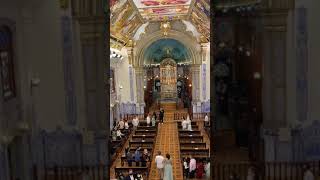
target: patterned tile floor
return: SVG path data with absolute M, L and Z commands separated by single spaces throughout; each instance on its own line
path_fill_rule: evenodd
M 155 146 L 154 155 L 151 167 L 149 179 L 152 180 L 157 180 L 161 179 L 156 168 L 156 164 L 154 162 L 155 157 L 158 151 L 160 151 L 164 156 L 167 152 L 168 153 L 170 154 L 173 161 L 173 169 L 174 179 L 177 180 L 183 180 L 183 176 L 182 167 L 180 159 L 180 151 L 178 135 L 178 131 L 177 127 L 176 122 L 173 121 L 173 116 L 174 112 L 168 111 L 165 114 L 164 119 L 164 123 L 159 125 L 159 128 L 156 142 Z

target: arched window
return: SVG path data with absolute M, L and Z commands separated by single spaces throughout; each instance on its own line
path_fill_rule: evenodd
M 12 33 L 8 26 L 0 26 L 0 72 L 2 88 L 2 93 L 4 100 L 8 100 L 16 96 L 15 87 L 14 71 L 13 56 L 13 42 Z

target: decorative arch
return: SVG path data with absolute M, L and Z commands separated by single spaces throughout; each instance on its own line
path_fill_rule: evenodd
M 178 31 L 174 30 L 170 30 L 169 32 L 168 30 L 168 34 L 165 38 L 162 31 L 158 31 L 151 33 L 137 41 L 136 46 L 134 52 L 135 56 L 134 58 L 133 65 L 136 67 L 142 67 L 144 63 L 144 55 L 146 51 L 147 48 L 153 43 L 161 39 L 172 39 L 176 40 L 181 43 L 187 48 L 188 54 L 191 59 L 191 63 L 194 64 L 201 64 L 200 46 L 196 38 L 185 33 Z

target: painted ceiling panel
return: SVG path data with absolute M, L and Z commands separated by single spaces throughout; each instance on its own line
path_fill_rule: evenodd
M 153 21 L 160 20 L 167 18 L 170 20 L 187 15 L 189 8 L 190 8 L 191 0 L 133 0 L 136 6 L 144 19 Z
M 137 12 L 135 8 L 129 1 L 123 0 L 119 0 L 117 3 L 113 2 L 113 6 L 111 6 L 110 25 L 110 32 L 113 37 L 121 41 L 126 42 L 132 38 L 137 30 L 143 23 L 138 12 Z

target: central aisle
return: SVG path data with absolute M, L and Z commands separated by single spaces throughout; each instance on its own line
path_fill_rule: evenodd
M 159 124 L 159 128 L 157 136 L 157 138 L 153 155 L 153 159 L 151 167 L 149 179 L 152 180 L 158 180 L 161 178 L 160 177 L 157 170 L 156 165 L 154 162 L 155 156 L 156 156 L 158 151 L 161 151 L 162 154 L 165 158 L 165 154 L 168 153 L 172 156 L 171 157 L 173 164 L 173 170 L 174 180 L 183 180 L 183 174 L 182 167 L 180 159 L 180 146 L 179 142 L 178 131 L 176 122 L 173 121 L 174 115 L 174 111 L 169 111 L 171 112 L 165 112 L 164 120 L 164 124 Z

